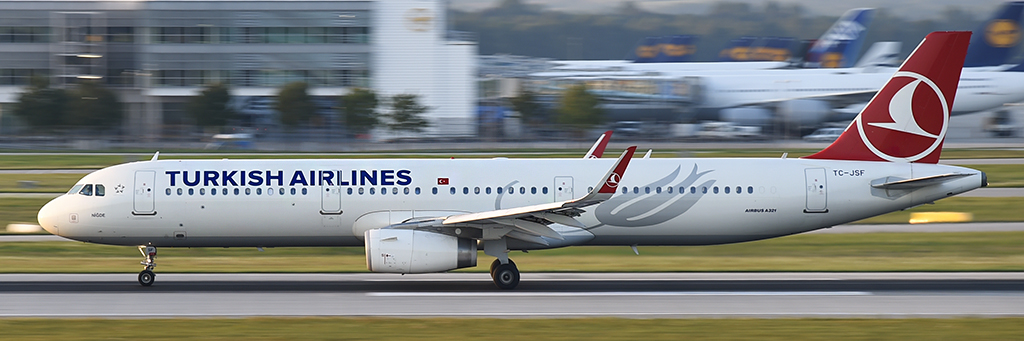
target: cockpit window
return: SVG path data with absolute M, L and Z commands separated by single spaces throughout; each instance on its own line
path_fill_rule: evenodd
M 95 187 L 95 195 L 98 196 L 104 196 L 105 194 L 105 189 L 104 185 L 100 184 L 96 184 Z
M 84 185 L 79 184 L 74 186 L 68 191 L 68 194 L 76 194 Z
M 79 194 L 86 196 L 92 196 L 93 194 L 93 185 L 91 184 L 85 184 L 79 192 Z

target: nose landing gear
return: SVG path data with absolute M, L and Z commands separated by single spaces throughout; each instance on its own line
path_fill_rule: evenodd
M 138 280 L 141 285 L 147 287 L 152 285 L 155 280 L 155 273 L 152 271 L 156 265 L 155 261 L 157 253 L 157 248 L 150 245 L 141 245 L 137 247 L 146 259 L 140 264 L 145 266 L 143 271 L 139 272 Z

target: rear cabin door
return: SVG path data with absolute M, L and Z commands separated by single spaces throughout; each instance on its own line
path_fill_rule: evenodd
M 828 212 L 827 205 L 827 192 L 826 173 L 824 168 L 810 168 L 805 170 L 806 200 L 805 213 L 823 213 Z
M 151 215 L 155 214 L 155 171 L 147 171 L 136 171 L 134 183 L 134 199 L 133 214 L 142 215 Z

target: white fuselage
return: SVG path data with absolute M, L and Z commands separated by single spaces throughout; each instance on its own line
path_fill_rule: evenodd
M 415 218 L 438 217 L 567 200 L 587 194 L 613 163 L 612 159 L 433 159 L 425 160 L 168 160 L 136 162 L 109 167 L 86 175 L 78 184 L 103 184 L 105 196 L 64 194 L 40 209 L 39 222 L 49 232 L 73 239 L 104 244 L 171 246 L 363 246 L 363 232 Z M 929 202 L 980 187 L 984 179 L 980 171 L 946 165 L 797 159 L 634 159 L 611 199 L 588 208 L 579 219 L 587 228 L 553 225 L 565 240 L 549 239 L 549 246 L 510 240 L 509 249 L 530 249 L 576 245 L 695 245 L 742 242 L 815 230 Z M 872 183 L 952 173 L 972 174 L 958 179 L 912 191 L 888 191 L 871 188 Z

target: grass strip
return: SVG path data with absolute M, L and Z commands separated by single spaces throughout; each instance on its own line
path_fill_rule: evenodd
M 996 164 L 994 165 L 964 165 L 961 167 L 971 168 L 985 172 L 988 177 L 989 187 L 1005 188 L 1018 187 L 1024 187 L 1024 164 Z
M 6 338 L 20 340 L 128 340 L 132 339 L 163 340 L 193 339 L 198 340 L 426 340 L 676 340 L 685 339 L 708 340 L 734 340 L 741 339 L 776 340 L 1021 340 L 1024 333 L 1024 318 L 875 319 L 634 319 L 614 318 L 536 319 L 374 318 L 205 318 L 197 319 L 0 319 L 0 328 Z
M 805 234 L 747 243 L 707 246 L 663 247 L 640 247 L 640 256 L 634 255 L 630 247 L 573 247 L 511 254 L 523 272 L 610 272 L 825 271 L 1024 271 L 1024 232 L 959 232 L 955 233 L 875 233 L 853 234 Z M 325 247 L 321 248 L 268 248 L 264 253 L 252 248 L 161 248 L 158 271 L 187 273 L 210 272 L 366 272 L 364 252 L 361 247 Z M 132 247 L 99 245 L 76 242 L 19 242 L 0 244 L 0 273 L 133 273 L 140 270 L 141 255 Z M 491 257 L 479 253 L 477 267 L 460 270 L 474 272 L 488 272 Z
M 980 197 L 953 197 L 936 201 L 935 204 L 928 204 L 902 211 L 898 211 L 854 222 L 856 224 L 909 223 L 910 214 L 916 212 L 965 212 L 973 214 L 974 222 L 1005 222 L 1024 221 L 1024 210 L 1020 209 L 1024 206 L 1024 197 L 996 197 L 992 198 Z
M 37 198 L 29 197 L 27 198 L 0 198 L 0 231 L 5 231 L 7 225 L 13 223 L 21 223 L 38 224 L 37 219 L 37 215 L 40 208 L 53 198 Z

